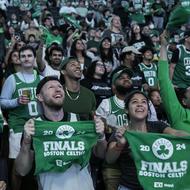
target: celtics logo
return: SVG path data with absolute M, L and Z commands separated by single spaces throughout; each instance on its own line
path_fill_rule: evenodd
M 154 155 L 158 158 L 162 160 L 166 160 L 170 158 L 173 154 L 173 147 L 172 143 L 168 140 L 164 138 L 160 138 L 156 140 L 152 145 L 152 150 Z
M 57 130 L 55 134 L 57 137 L 58 138 L 62 139 L 66 139 L 71 138 L 75 131 L 74 128 L 68 125 L 64 125 L 60 126 Z

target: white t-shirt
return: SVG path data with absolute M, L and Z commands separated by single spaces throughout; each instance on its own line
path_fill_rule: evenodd
M 46 65 L 44 71 L 40 74 L 45 77 L 48 76 L 58 76 L 59 79 L 60 77 L 60 71 L 58 70 L 53 69 L 50 65 Z
M 39 174 L 39 190 L 79 190 L 77 189 L 86 190 L 94 190 L 92 179 L 89 172 L 87 167 L 86 167 L 81 170 L 81 166 L 77 164 L 73 164 L 71 167 L 64 172 L 62 173 L 56 173 L 50 172 Z

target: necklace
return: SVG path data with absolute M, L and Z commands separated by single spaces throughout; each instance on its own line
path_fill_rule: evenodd
M 78 95 L 74 98 L 70 95 L 68 90 L 66 86 L 65 89 L 66 93 L 70 99 L 74 101 L 78 100 L 78 99 L 80 95 L 80 91 L 79 89 Z

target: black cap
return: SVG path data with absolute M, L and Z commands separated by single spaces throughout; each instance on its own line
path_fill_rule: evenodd
M 147 95 L 143 92 L 139 90 L 134 90 L 132 91 L 128 94 L 127 95 L 125 98 L 124 103 L 125 101 L 125 108 L 129 108 L 128 107 L 129 102 L 134 95 L 135 94 L 142 94 L 147 100 L 148 102 L 149 99 Z
M 107 38 L 108 42 L 109 40 L 111 44 L 111 38 L 107 36 L 106 36 L 102 38 L 101 42 L 105 41 Z
M 132 70 L 128 68 L 123 68 L 125 69 L 122 69 L 114 73 L 112 77 L 112 84 L 114 84 L 117 79 L 124 73 L 128 74 L 130 78 L 132 77 L 134 73 L 133 72 Z
M 39 94 L 42 88 L 48 81 L 52 81 L 56 80 L 56 81 L 60 82 L 60 81 L 57 76 L 46 76 L 48 77 L 44 77 L 38 84 L 36 90 L 36 95 Z

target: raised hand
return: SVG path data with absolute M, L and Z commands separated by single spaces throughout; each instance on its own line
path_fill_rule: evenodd
M 96 133 L 97 133 L 101 135 L 104 135 L 105 127 L 103 120 L 102 121 L 101 117 L 97 116 L 94 116 L 94 118 Z
M 126 144 L 126 140 L 124 136 L 125 131 L 126 133 L 127 127 L 120 127 L 116 130 L 115 137 L 120 145 L 125 145 Z
M 24 128 L 24 138 L 31 139 L 31 138 L 35 133 L 35 129 L 34 120 L 32 119 L 30 119 L 25 123 Z

